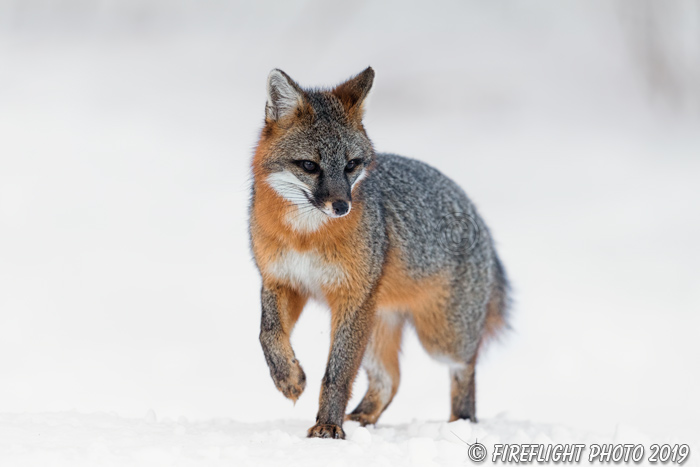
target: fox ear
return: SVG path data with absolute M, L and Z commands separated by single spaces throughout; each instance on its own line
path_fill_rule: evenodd
M 302 106 L 304 92 L 288 75 L 281 70 L 277 69 L 273 69 L 268 76 L 267 87 L 266 118 L 271 121 L 277 121 L 291 114 L 298 108 Z
M 362 105 L 372 86 L 375 74 L 373 68 L 369 67 L 364 71 L 333 89 L 332 92 L 342 103 L 349 115 L 359 122 L 362 118 Z

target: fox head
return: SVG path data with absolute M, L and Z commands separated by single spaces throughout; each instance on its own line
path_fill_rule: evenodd
M 369 169 L 374 159 L 374 150 L 362 124 L 363 103 L 373 83 L 374 71 L 368 67 L 363 72 L 332 89 L 303 89 L 283 71 L 276 69 L 270 72 L 267 83 L 267 100 L 265 110 L 265 123 L 254 161 L 255 178 L 269 184 L 277 193 L 293 205 L 297 212 L 290 216 L 292 227 L 298 230 L 313 230 L 330 219 L 344 217 L 351 212 L 354 191 Z

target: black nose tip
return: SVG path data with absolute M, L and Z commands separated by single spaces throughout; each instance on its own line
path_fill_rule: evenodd
M 339 201 L 334 201 L 332 204 L 333 212 L 334 210 L 335 215 L 341 216 L 346 214 L 349 210 L 349 206 L 347 202 L 346 201 L 338 200 Z

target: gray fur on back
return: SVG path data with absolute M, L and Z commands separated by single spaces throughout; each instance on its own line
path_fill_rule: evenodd
M 409 272 L 416 280 L 440 273 L 448 273 L 451 280 L 452 303 L 448 311 L 448 319 L 459 329 L 464 330 L 464 357 L 468 358 L 477 348 L 486 313 L 486 306 L 495 285 L 494 271 L 497 260 L 488 229 L 464 191 L 452 180 L 428 164 L 398 155 L 377 153 L 375 166 L 361 185 L 356 197 L 362 199 L 375 237 L 383 237 L 385 231 L 390 247 L 397 249 Z M 470 235 L 469 241 L 464 244 L 452 243 L 449 237 L 455 235 Z M 460 232 L 445 232 L 456 227 L 464 227 Z

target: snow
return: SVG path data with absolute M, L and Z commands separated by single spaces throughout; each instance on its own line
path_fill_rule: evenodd
M 262 466 L 282 464 L 292 466 L 430 466 L 434 465 L 461 466 L 469 464 L 469 445 L 477 441 L 493 452 L 493 444 L 518 443 L 539 443 L 546 444 L 623 442 L 619 436 L 612 438 L 551 425 L 497 418 L 475 425 L 467 421 L 445 422 L 416 421 L 406 424 L 363 428 L 356 422 L 346 422 L 347 441 L 305 438 L 307 421 L 288 420 L 254 423 L 242 423 L 227 419 L 194 422 L 182 418 L 176 421 L 170 419 L 156 420 L 151 410 L 143 419 L 126 419 L 113 414 L 83 414 L 75 412 L 0 415 L 0 464 L 11 466 L 146 466 Z M 650 439 L 635 433 L 633 443 L 638 444 L 650 444 Z M 691 457 L 683 465 L 691 466 L 700 464 Z
M 413 463 L 464 464 L 464 447 L 449 435 L 451 430 L 467 441 L 552 442 L 626 439 L 636 443 L 699 443 L 699 294 L 700 130 L 700 75 L 697 4 L 689 2 L 635 10 L 632 3 L 529 3 L 449 2 L 427 9 L 413 2 L 367 2 L 351 12 L 327 2 L 164 2 L 159 0 L 89 1 L 6 0 L 0 6 L 0 465 L 228 464 L 266 457 L 304 465 L 322 462 L 404 465 Z M 427 356 L 412 331 L 404 339 L 399 392 L 375 429 L 348 425 L 346 443 L 303 438 L 315 417 L 330 336 L 328 312 L 316 304 L 305 310 L 291 340 L 308 378 L 306 391 L 294 406 L 274 389 L 259 344 L 259 277 L 250 259 L 246 226 L 250 156 L 263 118 L 266 76 L 279 67 L 304 85 L 331 85 L 371 65 L 378 74 L 367 105 L 366 126 L 376 148 L 423 159 L 451 176 L 469 193 L 490 226 L 514 286 L 513 330 L 489 346 L 477 366 L 477 428 L 461 422 L 448 426 L 449 396 L 447 369 Z M 367 378 L 358 376 L 350 409 L 363 397 Z M 655 41 L 639 40 L 646 24 Z

